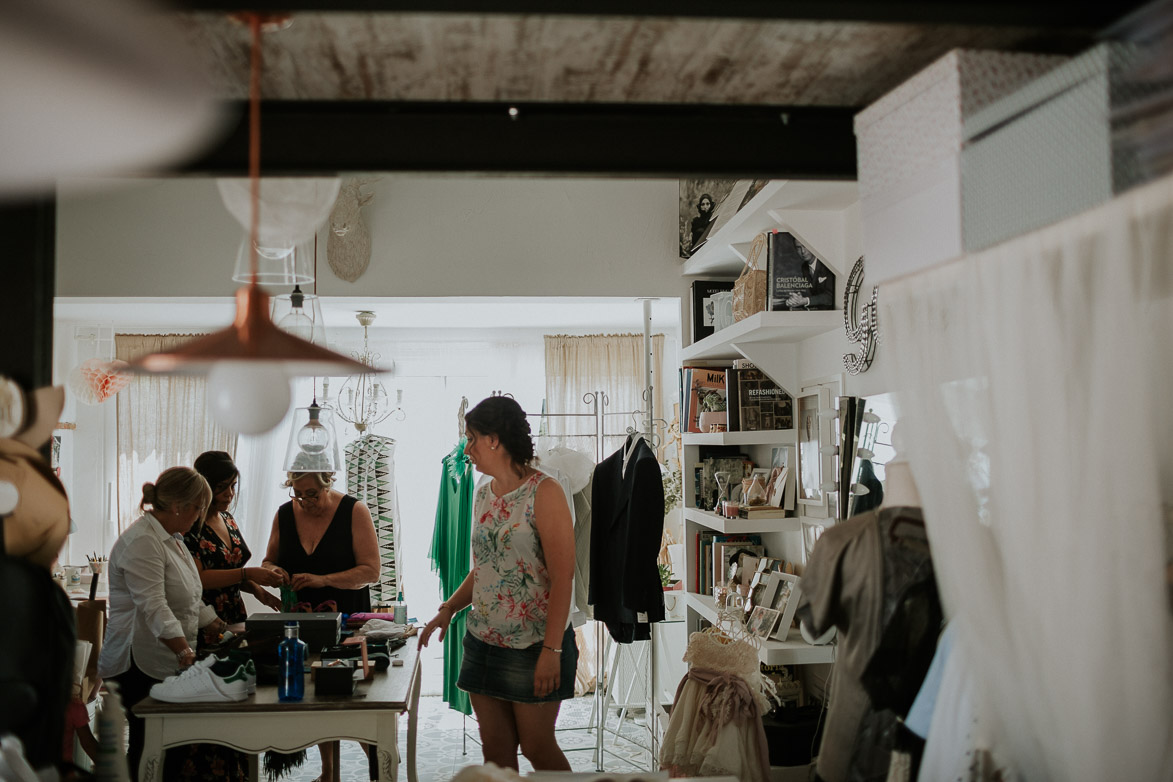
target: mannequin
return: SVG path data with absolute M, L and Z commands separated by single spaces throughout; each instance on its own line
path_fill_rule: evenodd
M 909 463 L 898 455 L 893 460 L 888 462 L 885 466 L 884 498 L 880 508 L 913 507 L 921 507 L 921 499 L 911 472 Z
M 5 394 L 0 394 L 0 421 L 7 425 L 0 433 L 0 482 L 16 495 L 15 508 L 3 518 L 0 557 L 0 593 L 5 595 L 8 625 L 13 628 L 36 628 L 36 632 L 8 632 L 0 635 L 0 735 L 12 733 L 22 740 L 28 761 L 35 769 L 60 763 L 64 732 L 64 715 L 70 698 L 76 637 L 72 607 L 63 591 L 52 580 L 49 570 L 69 531 L 69 509 L 64 489 L 36 449 L 47 441 L 64 405 L 63 388 L 43 388 L 30 395 L 20 391 L 15 384 L 0 378 Z

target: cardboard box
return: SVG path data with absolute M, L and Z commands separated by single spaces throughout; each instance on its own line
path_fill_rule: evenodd
M 953 50 L 858 114 L 855 119 L 858 157 L 861 229 L 869 284 L 877 284 L 962 255 L 961 153 L 966 119 L 1015 89 L 1066 61 L 1064 57 L 988 51 Z
M 266 638 L 283 638 L 286 622 L 299 622 L 299 638 L 306 642 L 309 652 L 316 653 L 325 647 L 335 645 L 339 642 L 341 627 L 341 614 L 337 612 L 315 612 L 311 613 L 253 613 L 246 618 L 246 629 L 251 638 L 259 640 Z

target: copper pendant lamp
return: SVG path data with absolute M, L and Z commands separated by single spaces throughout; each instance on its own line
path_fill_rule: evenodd
M 306 341 L 278 328 L 271 319 L 269 297 L 257 284 L 257 238 L 259 233 L 260 147 L 260 104 L 261 36 L 262 26 L 278 27 L 287 22 L 289 17 L 252 13 L 237 16 L 250 25 L 251 33 L 250 93 L 249 106 L 249 172 L 252 206 L 250 235 L 252 278 L 249 284 L 236 292 L 236 316 L 229 327 L 183 344 L 171 350 L 147 355 L 130 362 L 133 369 L 149 373 L 202 374 L 225 362 L 244 362 L 261 370 L 279 369 L 287 376 L 342 376 L 371 372 L 371 368 L 351 358 Z

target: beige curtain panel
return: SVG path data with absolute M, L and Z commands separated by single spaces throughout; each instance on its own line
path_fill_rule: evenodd
M 206 377 L 136 375 L 126 389 L 117 395 L 117 490 L 118 528 L 119 534 L 138 517 L 143 483 L 154 481 L 163 470 L 175 466 L 191 466 L 198 455 L 207 450 L 223 450 L 235 456 L 237 436 L 214 423 L 208 411 Z M 115 349 L 118 360 L 130 361 L 144 354 L 167 350 L 191 339 L 193 335 L 115 335 Z

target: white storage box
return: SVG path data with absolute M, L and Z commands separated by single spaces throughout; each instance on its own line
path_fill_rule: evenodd
M 869 282 L 878 283 L 956 257 L 962 253 L 961 158 L 964 120 L 1030 80 L 1066 61 L 1058 56 L 955 49 L 855 116 L 858 158 L 861 228 Z
M 965 251 L 979 250 L 1100 204 L 1140 180 L 1134 157 L 1113 143 L 1110 113 L 1122 100 L 1134 98 L 1147 87 L 1136 85 L 1127 77 L 1142 51 L 1128 44 L 1107 43 L 1097 46 L 967 117 L 964 124 L 966 142 L 962 151 L 962 193 L 963 239 Z

